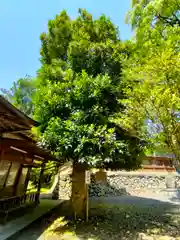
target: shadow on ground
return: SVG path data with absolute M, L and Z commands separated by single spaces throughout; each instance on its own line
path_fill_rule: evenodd
M 100 204 L 95 201 L 90 201 L 90 215 L 88 223 L 81 221 L 72 221 L 71 212 L 69 206 L 69 202 L 66 202 L 57 209 L 53 211 L 45 217 L 35 222 L 28 228 L 24 230 L 19 234 L 9 239 L 14 240 L 21 240 L 25 239 L 32 240 L 42 239 L 51 240 L 62 239 L 81 240 L 102 240 L 121 239 L 136 240 L 139 233 L 146 233 L 150 235 L 154 234 L 159 235 L 166 235 L 175 237 L 180 236 L 180 211 L 178 206 L 168 203 L 163 203 L 156 200 L 151 204 L 137 205 L 138 197 L 136 197 L 135 203 L 122 202 L 116 203 L 105 202 Z M 139 198 L 140 202 L 145 199 Z

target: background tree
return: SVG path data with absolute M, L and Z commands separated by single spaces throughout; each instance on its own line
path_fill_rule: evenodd
M 33 116 L 34 111 L 34 107 L 32 99 L 35 93 L 36 88 L 35 83 L 35 79 L 33 79 L 29 76 L 24 77 L 26 78 L 21 78 L 15 82 L 14 82 L 12 87 L 8 90 L 4 89 L 1 89 L 1 91 L 5 98 L 6 98 L 16 107 L 27 115 L 31 117 Z
M 133 27 L 139 27 L 142 22 L 150 24 L 151 26 L 157 24 L 169 25 L 173 26 L 177 24 L 178 25 L 180 26 L 180 17 L 179 13 L 180 5 L 180 1 L 178 0 L 132 0 L 132 11 L 130 11 L 128 15 L 129 19 L 130 20 Z
M 138 139 L 120 127 L 119 123 L 119 113 L 125 108 L 119 101 L 126 97 L 123 92 L 123 85 L 121 85 L 122 64 L 125 58 L 129 56 L 131 45 L 127 45 L 122 43 L 119 38 L 119 33 L 117 29 L 110 20 L 103 15 L 98 20 L 93 20 L 92 16 L 84 10 L 80 9 L 78 18 L 72 21 L 64 10 L 53 20 L 49 21 L 48 26 L 48 32 L 41 35 L 42 46 L 41 51 L 41 59 L 42 65 L 38 75 L 38 83 L 35 101 L 35 115 L 38 122 L 40 122 L 39 133 L 41 144 L 48 148 L 58 156 L 63 157 L 66 161 L 73 160 L 73 175 L 72 205 L 77 215 L 81 215 L 84 208 L 84 199 L 86 198 L 85 173 L 85 169 L 92 167 L 120 169 L 135 169 L 139 167 L 141 162 L 139 157 L 141 149 Z
M 133 27 L 135 28 L 136 38 L 134 54 L 132 54 L 130 59 L 124 72 L 124 80 L 127 87 L 126 92 L 129 97 L 124 103 L 127 108 L 125 113 L 124 111 L 124 123 L 126 127 L 132 128 L 137 132 L 139 132 L 140 136 L 149 141 L 152 147 L 157 147 L 165 149 L 169 152 L 176 156 L 176 159 L 180 160 L 179 123 L 179 83 L 180 79 L 179 70 L 179 37 L 180 29 L 179 24 L 168 24 L 167 21 L 162 22 L 162 18 L 157 19 L 157 12 L 161 12 L 161 16 L 165 16 L 170 19 L 178 17 L 178 12 L 177 7 L 178 1 L 171 1 L 171 7 L 170 5 L 170 1 L 153 1 L 140 1 L 134 1 L 134 7 L 131 12 L 131 22 Z M 140 12 L 140 7 L 142 7 L 142 12 Z M 153 28 L 151 27 L 153 23 Z
M 132 0 L 132 8 L 127 15 L 127 22 L 131 24 L 133 29 L 134 29 L 136 37 L 136 39 L 140 41 L 141 40 L 145 41 L 149 39 L 152 35 L 159 34 L 165 38 L 166 38 L 166 27 L 180 27 L 180 16 L 179 12 L 180 6 L 180 0 L 147 0 L 149 1 L 143 0 Z

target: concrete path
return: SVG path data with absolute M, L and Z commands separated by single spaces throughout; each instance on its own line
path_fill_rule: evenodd
M 142 197 L 134 196 L 122 196 L 118 197 L 110 197 L 98 198 L 94 198 L 90 199 L 90 204 L 96 203 L 111 204 L 119 205 L 123 204 L 134 205 L 144 206 L 155 205 L 172 204 L 174 204 L 168 201 L 164 201 L 156 199 Z
M 138 195 L 118 196 L 114 197 L 108 196 L 110 197 L 95 197 L 90 199 L 90 203 L 94 203 L 117 204 L 130 204 L 142 206 L 158 205 L 162 205 L 166 204 L 171 205 L 175 205 L 180 206 L 180 190 L 174 189 L 166 189 L 168 190 L 163 190 L 157 193 L 149 192 L 138 196 Z
M 157 191 L 144 191 L 146 192 L 141 191 L 138 193 L 130 194 L 133 196 L 145 198 L 145 203 L 147 198 L 150 199 L 152 199 L 163 202 L 168 202 L 174 204 L 180 204 L 180 190 L 178 189 L 162 189 Z
M 60 200 L 52 200 L 42 199 L 41 201 L 40 199 L 40 204 L 29 213 L 28 213 L 21 217 L 13 220 L 4 225 L 0 225 L 0 240 L 4 240 L 11 237 L 12 236 L 23 229 L 28 226 L 33 222 L 39 218 L 46 214 L 51 210 L 59 205 L 64 201 Z
M 158 172 L 156 171 L 146 171 L 148 172 L 144 171 L 107 171 L 107 175 L 109 176 L 114 175 L 129 176 L 170 176 L 168 175 L 173 176 L 180 176 L 180 174 L 177 172 L 170 172 L 170 173 L 167 171 Z

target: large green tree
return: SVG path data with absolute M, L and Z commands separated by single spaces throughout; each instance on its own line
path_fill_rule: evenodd
M 120 41 L 119 36 L 119 31 L 108 18 L 103 15 L 95 21 L 92 16 L 84 10 L 80 9 L 78 18 L 72 21 L 64 10 L 54 20 L 50 20 L 48 24 L 48 32 L 41 35 L 42 46 L 41 51 L 41 59 L 42 65 L 38 75 L 38 84 L 35 102 L 35 108 L 36 118 L 40 124 L 39 131 L 41 144 L 48 148 L 58 156 L 73 161 L 74 170 L 73 175 L 74 177 L 73 184 L 77 179 L 76 171 L 79 176 L 83 176 L 82 165 L 86 168 L 91 167 L 95 167 L 121 169 L 135 169 L 139 167 L 141 162 L 139 156 L 141 151 L 141 147 L 138 139 L 120 127 L 119 122 L 119 113 L 124 110 L 124 106 L 121 104 L 120 100 L 126 97 L 123 91 L 123 86 L 121 83 L 122 65 L 126 58 L 128 58 L 131 51 L 131 44 L 125 44 Z M 77 188 L 78 183 L 75 188 L 76 192 L 80 191 Z M 80 192 L 81 199 L 84 195 Z M 78 195 L 74 197 L 78 200 Z M 76 213 L 78 209 L 76 205 Z

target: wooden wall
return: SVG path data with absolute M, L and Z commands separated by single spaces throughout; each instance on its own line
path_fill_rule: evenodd
M 13 196 L 22 195 L 26 189 L 25 188 L 25 183 L 28 169 L 22 167 L 23 165 L 22 164 L 26 162 L 24 157 L 22 153 L 9 149 L 9 151 L 3 152 L 1 152 L 0 161 L 0 198 L 4 198 Z

